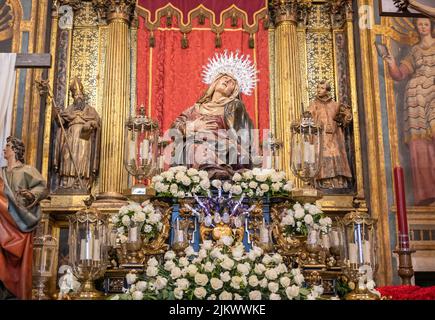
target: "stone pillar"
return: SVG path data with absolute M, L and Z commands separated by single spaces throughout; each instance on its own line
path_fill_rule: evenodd
M 302 95 L 301 86 L 301 72 L 298 53 L 297 30 L 297 0 L 274 0 L 272 8 L 275 25 L 275 65 L 276 89 L 275 93 L 276 97 L 276 116 L 275 137 L 283 143 L 282 147 L 280 151 L 280 160 L 277 167 L 287 173 L 287 177 L 295 180 L 290 168 L 290 126 L 291 122 L 299 118 L 301 114 Z
M 127 173 L 123 165 L 124 145 L 124 125 L 129 114 L 130 104 L 130 51 L 129 30 L 135 6 L 135 0 L 94 0 L 99 9 L 100 18 L 107 19 L 108 28 L 104 82 L 102 121 L 101 152 L 100 157 L 101 161 L 99 179 L 99 191 L 98 200 L 125 200 L 121 193 L 127 186 Z

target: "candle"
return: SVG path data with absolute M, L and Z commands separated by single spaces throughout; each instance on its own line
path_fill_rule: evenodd
M 350 263 L 357 264 L 357 244 L 355 243 L 349 243 L 349 257 Z
M 80 259 L 83 260 L 91 260 L 93 252 L 92 251 L 92 243 L 86 239 L 81 239 L 81 250 Z
M 399 167 L 394 167 L 394 179 L 395 195 L 397 212 L 397 216 L 399 248 L 402 249 L 409 249 L 409 240 L 408 229 L 406 208 L 405 187 L 403 171 L 403 168 Z
M 293 151 L 294 153 L 294 160 L 296 164 L 296 166 L 300 166 L 301 164 L 301 152 L 300 143 L 296 143 L 295 150 Z
M 149 147 L 149 140 L 145 139 L 142 142 L 142 147 L 141 154 L 143 159 L 146 160 L 148 159 Z
M 334 230 L 332 230 L 331 233 L 332 244 L 334 247 L 338 247 L 339 245 L 339 236 L 338 231 Z
M 177 230 L 177 242 L 184 242 L 184 235 L 182 230 L 178 229 Z
M 129 241 L 132 242 L 136 242 L 137 240 L 137 226 L 130 228 L 129 231 Z
M 131 160 L 135 160 L 136 154 L 135 141 L 129 140 L 129 163 Z
M 85 253 L 86 241 L 85 239 L 81 239 L 80 250 L 80 260 L 85 260 Z
M 371 262 L 371 246 L 369 241 L 365 240 L 363 243 L 363 249 L 364 259 L 364 263 L 366 263 L 370 264 Z
M 263 218 L 263 224 L 260 229 L 260 242 L 263 243 L 269 243 L 269 237 L 268 230 L 265 223 L 265 221 Z
M 99 239 L 95 239 L 93 245 L 93 260 L 96 261 L 100 261 L 100 241 Z
M 328 234 L 322 234 L 322 244 L 324 248 L 329 249 L 330 247 L 330 239 Z

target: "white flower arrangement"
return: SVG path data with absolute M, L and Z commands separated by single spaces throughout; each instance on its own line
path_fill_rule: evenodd
M 319 289 L 313 290 L 304 287 L 304 278 L 299 268 L 288 270 L 280 254 L 264 255 L 262 249 L 255 247 L 247 254 L 242 245 L 231 248 L 227 246 L 213 246 L 210 241 L 205 241 L 201 246 L 200 252 L 194 254 L 192 248 L 185 249 L 187 257 L 178 257 L 170 250 L 165 255 L 165 262 L 159 264 L 155 258 L 151 258 L 146 265 L 145 275 L 137 277 L 126 276 L 130 287 L 123 294 L 119 294 L 109 299 L 122 300 L 148 299 L 225 300 L 261 300 L 269 299 L 273 300 L 290 299 L 298 300 L 319 297 Z
M 290 191 L 293 190 L 293 182 L 289 180 L 286 180 L 286 174 L 282 171 L 278 172 L 273 169 L 263 169 L 255 168 L 252 170 L 248 170 L 241 173 L 235 173 L 232 178 L 232 183 L 227 182 L 223 184 L 224 191 L 228 191 L 235 195 L 239 195 L 244 194 L 249 197 L 280 196 L 288 196 Z
M 185 166 L 177 166 L 170 168 L 166 171 L 152 178 L 152 186 L 156 191 L 157 196 L 162 197 L 170 197 L 177 198 L 192 197 L 194 194 L 199 195 L 208 195 L 211 184 L 210 183 L 207 172 L 202 170 L 198 170 L 194 168 L 188 168 Z
M 144 241 L 148 241 L 156 237 L 158 233 L 162 230 L 163 225 L 161 221 L 162 217 L 160 213 L 156 211 L 154 207 L 150 201 L 145 201 L 142 205 L 132 202 L 127 205 L 120 208 L 119 212 L 112 216 L 112 221 L 117 229 L 117 235 L 121 242 L 122 243 L 127 242 L 128 228 L 132 223 L 136 223 L 140 228 L 140 233 L 143 237 Z
M 324 234 L 328 233 L 330 230 L 332 225 L 332 221 L 329 217 L 325 216 L 322 210 L 317 205 L 306 203 L 303 207 L 300 203 L 295 203 L 291 209 L 286 210 L 285 214 L 282 218 L 280 224 L 283 229 L 284 236 L 301 235 L 306 236 L 310 228 L 317 230 Z

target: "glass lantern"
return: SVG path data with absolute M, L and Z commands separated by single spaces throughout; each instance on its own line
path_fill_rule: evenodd
M 69 218 L 69 262 L 73 269 L 73 273 L 82 284 L 79 293 L 78 299 L 96 299 L 100 298 L 102 294 L 95 289 L 93 281 L 103 276 L 108 264 L 108 257 L 107 253 L 108 241 L 108 218 L 95 208 L 87 208 L 77 212 L 77 213 Z
M 315 268 L 315 269 L 319 268 L 321 269 L 325 267 L 324 260 L 323 262 L 321 258 L 320 253 L 322 249 L 320 239 L 320 231 L 313 228 L 308 228 L 308 233 L 306 243 L 306 251 L 308 254 L 308 259 L 304 264 L 304 268 Z
M 322 128 L 314 123 L 311 113 L 306 111 L 303 114 L 300 122 L 294 122 L 291 126 L 291 172 L 305 183 L 303 189 L 293 191 L 292 195 L 297 201 L 306 202 L 313 202 L 321 197 L 321 193 L 314 188 L 314 179 L 317 175 L 320 169 L 320 163 L 322 155 L 322 141 L 321 137 L 322 133 Z
M 143 223 L 139 223 L 134 221 L 131 221 L 128 227 L 128 232 L 126 245 L 127 249 L 128 264 L 125 265 L 125 267 L 139 267 L 143 265 L 143 261 L 141 261 L 141 251 L 143 244 L 141 233 L 141 228 L 142 230 Z
M 42 235 L 34 238 L 33 249 L 33 260 L 32 271 L 34 286 L 33 295 L 32 299 L 37 300 L 50 300 L 45 293 L 45 285 L 48 279 L 53 276 L 54 263 L 55 255 L 57 251 L 57 239 L 49 235 Z
M 371 293 L 365 288 L 364 284 L 368 281 L 372 280 L 377 268 L 376 251 L 376 219 L 371 218 L 367 212 L 356 210 L 347 214 L 342 220 L 343 238 L 344 243 L 343 248 L 343 271 L 355 285 L 354 291 L 347 295 L 345 299 L 376 299 L 375 295 Z
M 158 123 L 145 115 L 145 109 L 143 105 L 140 108 L 140 114 L 129 118 L 125 126 L 125 143 L 124 164 L 128 172 L 136 178 L 136 183 L 131 189 L 131 195 L 154 195 L 153 189 L 145 187 L 145 179 L 149 178 L 158 173 L 159 167 L 159 160 L 158 156 L 159 150 L 159 128 Z
M 189 242 L 187 225 L 186 221 L 182 220 L 178 217 L 173 223 L 172 229 L 173 231 L 172 245 L 171 246 L 173 250 L 176 254 L 180 256 L 183 255 L 185 249 L 189 246 Z
M 259 235 L 257 243 L 257 246 L 264 250 L 264 252 L 270 252 L 274 250 L 272 239 L 272 230 L 271 226 L 266 223 L 264 218 L 259 228 Z

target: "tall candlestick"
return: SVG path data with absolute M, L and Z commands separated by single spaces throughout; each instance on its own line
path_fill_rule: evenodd
M 395 194 L 397 213 L 398 232 L 399 248 L 404 249 L 409 249 L 409 239 L 407 217 L 406 206 L 405 187 L 403 171 L 403 167 L 394 167 L 394 180 Z

